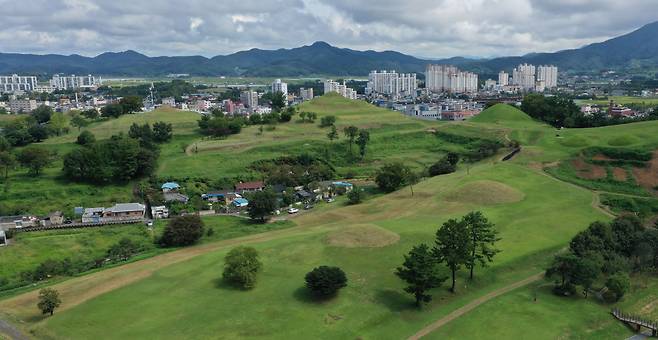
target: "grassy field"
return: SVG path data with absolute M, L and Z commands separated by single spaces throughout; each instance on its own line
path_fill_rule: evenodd
M 582 104 L 589 104 L 608 105 L 611 99 L 616 103 L 624 105 L 631 104 L 656 105 L 658 105 L 658 97 L 642 97 L 620 96 L 611 96 L 607 99 L 597 100 L 580 100 L 579 102 Z
M 519 140 L 524 150 L 510 162 L 500 162 L 498 156 L 468 167 L 461 165 L 457 173 L 427 179 L 414 186 L 414 196 L 408 188 L 352 206 L 333 205 L 294 217 L 294 227 L 224 241 L 218 240 L 56 284 L 65 304 L 53 317 L 44 318 L 36 313 L 36 292 L 0 300 L 1 314 L 38 338 L 68 339 L 107 338 L 332 338 L 395 339 L 408 337 L 428 324 L 486 294 L 543 271 L 553 254 L 566 246 L 571 238 L 593 221 L 611 219 L 598 205 L 598 196 L 587 189 L 552 177 L 542 169 L 579 156 L 587 146 L 648 149 L 657 146 L 656 121 L 593 129 L 555 129 L 532 120 L 510 105 L 498 105 L 469 122 L 451 123 L 416 121 L 393 112 L 335 97 L 323 97 L 303 105 L 303 110 L 338 116 L 338 126 L 354 125 L 371 129 L 372 145 L 365 162 L 337 167 L 342 171 L 358 167 L 359 174 L 368 175 L 382 162 L 397 158 L 419 168 L 435 160 L 448 149 L 463 147 L 443 140 L 428 132 L 435 130 L 460 135 Z M 490 301 L 431 334 L 429 338 L 618 338 L 631 334 L 610 319 L 608 306 L 581 299 L 561 299 L 551 295 L 544 283 L 516 290 Z M 443 287 L 434 290 L 434 301 L 421 310 L 414 308 L 412 298 L 402 290 L 403 284 L 393 273 L 413 244 L 433 242 L 433 234 L 443 221 L 479 209 L 496 224 L 502 238 L 498 245 L 502 251 L 490 268 L 476 268 L 476 281 L 470 282 L 460 272 L 456 294 L 451 294 Z M 196 143 L 192 133 L 164 147 L 159 176 L 224 174 L 236 175 L 254 160 L 329 148 L 339 154 L 345 140 L 329 145 L 325 130 L 313 125 L 292 122 L 258 136 L 253 127 L 227 139 L 196 141 L 199 152 L 184 153 L 175 145 L 180 142 Z M 239 291 L 226 286 L 220 281 L 224 254 L 237 244 L 250 244 L 258 249 L 265 266 L 254 291 Z M 304 273 L 323 264 L 341 266 L 350 281 L 335 299 L 322 303 L 312 300 L 303 286 Z M 658 286 L 647 278 L 648 293 L 642 293 L 639 286 L 619 304 L 625 308 L 641 310 Z

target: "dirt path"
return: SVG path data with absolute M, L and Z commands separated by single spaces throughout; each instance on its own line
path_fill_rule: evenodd
M 0 339 L 3 336 L 7 337 L 12 340 L 27 340 L 30 339 L 26 336 L 19 330 L 13 326 L 9 323 L 0 319 Z
M 484 303 L 501 295 L 539 280 L 544 277 L 544 272 L 541 272 L 522 280 L 496 290 L 472 301 L 466 305 L 454 311 L 449 314 L 425 327 L 415 334 L 407 339 L 409 340 L 416 340 L 421 338 L 459 317 L 469 312 Z

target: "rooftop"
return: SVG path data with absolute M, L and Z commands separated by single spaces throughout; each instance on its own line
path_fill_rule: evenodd
M 116 213 L 121 212 L 144 211 L 145 207 L 143 204 L 137 203 L 119 203 L 110 208 L 106 210 Z
M 236 184 L 236 190 L 242 190 L 259 189 L 264 187 L 265 186 L 263 181 L 253 181 L 251 182 L 245 182 Z

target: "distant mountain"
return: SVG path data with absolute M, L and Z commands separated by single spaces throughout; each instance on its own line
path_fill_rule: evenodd
M 658 21 L 644 26 L 634 32 L 599 43 L 592 44 L 578 49 L 565 50 L 552 53 L 533 53 L 528 55 L 487 59 L 472 59 L 459 57 L 437 60 L 427 60 L 392 51 L 361 51 L 335 47 L 323 42 L 297 48 L 272 50 L 253 49 L 228 55 L 209 58 L 198 56 L 164 57 L 149 57 L 134 51 L 104 53 L 95 57 L 86 57 L 78 55 L 42 55 L 7 53 L 0 53 L 0 74 L 51 74 L 56 73 L 112 75 L 117 76 L 158 76 L 173 73 L 187 73 L 201 76 L 234 75 L 257 76 L 306 76 L 311 75 L 362 76 L 373 70 L 396 70 L 402 72 L 423 72 L 427 63 L 450 64 L 483 74 L 493 74 L 501 70 L 510 70 L 520 63 L 545 64 L 555 64 L 563 70 L 582 71 L 595 71 L 605 69 L 636 69 L 642 67 L 658 67 Z

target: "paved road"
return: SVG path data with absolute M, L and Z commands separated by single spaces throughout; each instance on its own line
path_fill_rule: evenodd
M 0 336 L 7 336 L 10 338 L 8 339 L 17 340 L 29 340 L 29 338 L 16 328 L 7 322 L 3 320 L 0 319 Z
M 455 319 L 469 312 L 484 303 L 510 291 L 524 286 L 541 279 L 545 276 L 543 271 L 527 278 L 491 292 L 479 298 L 472 301 L 466 305 L 454 311 L 449 314 L 425 327 L 414 335 L 408 338 L 408 340 L 418 340 Z

